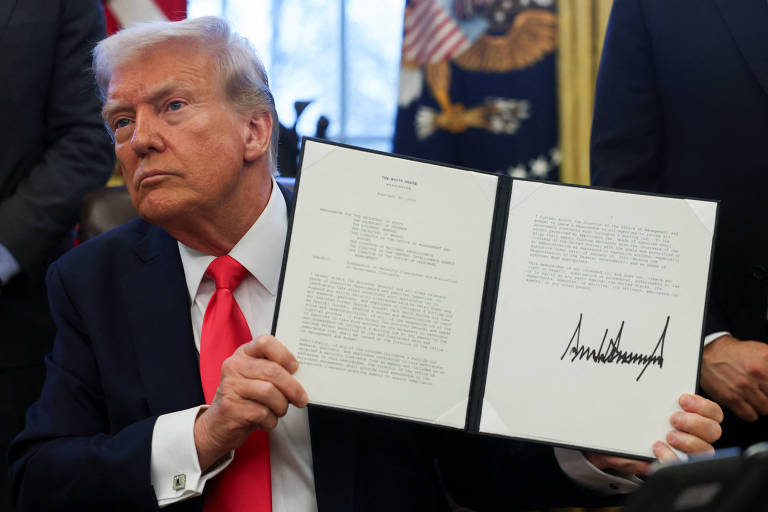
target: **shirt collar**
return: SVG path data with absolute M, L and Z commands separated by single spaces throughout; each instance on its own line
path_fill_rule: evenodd
M 284 198 L 273 177 L 272 179 L 272 189 L 269 201 L 258 219 L 232 249 L 229 254 L 247 269 L 272 295 L 276 295 L 282 262 L 287 229 L 287 209 Z M 190 299 L 194 301 L 206 269 L 216 257 L 198 251 L 178 242 L 181 260 L 183 266 Z

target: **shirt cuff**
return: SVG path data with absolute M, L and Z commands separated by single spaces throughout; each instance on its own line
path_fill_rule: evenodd
M 232 460 L 234 452 L 229 453 L 203 474 L 201 472 L 194 439 L 194 423 L 202 406 L 192 408 L 159 416 L 154 426 L 151 450 L 151 480 L 159 506 L 163 507 L 187 499 L 200 496 L 207 481 L 222 471 Z
M 599 469 L 589 462 L 582 452 L 563 448 L 554 448 L 554 453 L 560 467 L 566 475 L 579 484 L 596 492 L 606 495 L 626 494 L 632 492 L 641 486 L 643 481 L 635 475 L 622 473 L 610 474 Z
M 728 335 L 730 336 L 730 332 L 726 331 L 717 331 L 719 332 L 712 333 L 705 336 L 704 341 L 704 346 L 708 345 L 717 339 L 723 336 Z
M 0 244 L 0 285 L 7 283 L 13 277 L 20 272 L 21 268 L 18 262 L 8 249 L 4 245 Z

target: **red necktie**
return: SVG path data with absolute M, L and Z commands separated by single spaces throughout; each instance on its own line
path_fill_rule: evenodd
M 229 255 L 216 258 L 209 266 L 205 274 L 215 279 L 216 289 L 205 311 L 201 335 L 200 363 L 202 384 L 206 403 L 210 404 L 219 385 L 221 365 L 241 344 L 249 341 L 252 337 L 245 319 L 233 295 L 234 290 L 249 272 Z M 204 512 L 252 511 L 271 512 L 271 489 L 268 433 L 258 429 L 250 435 L 244 444 L 235 451 L 234 459 L 227 468 L 206 483 Z

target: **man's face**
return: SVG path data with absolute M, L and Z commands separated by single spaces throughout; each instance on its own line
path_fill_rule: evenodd
M 235 113 L 226 100 L 210 59 L 195 43 L 168 42 L 157 46 L 117 67 L 110 80 L 104 110 L 104 117 L 114 134 L 116 156 L 133 203 L 140 215 L 150 222 L 162 225 L 175 223 L 181 220 L 220 215 L 222 210 L 232 206 L 245 177 L 244 154 L 249 120 Z

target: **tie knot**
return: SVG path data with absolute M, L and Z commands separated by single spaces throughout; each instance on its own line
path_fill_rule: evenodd
M 210 263 L 205 273 L 214 279 L 216 288 L 218 289 L 222 288 L 234 291 L 248 273 L 248 271 L 242 265 L 229 255 L 225 255 L 217 258 Z

